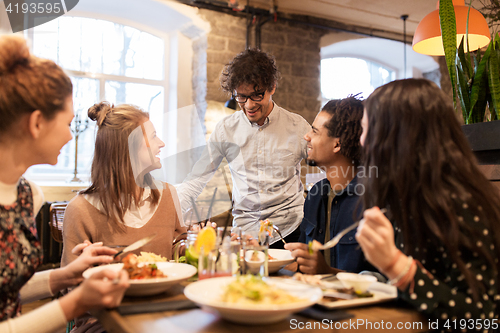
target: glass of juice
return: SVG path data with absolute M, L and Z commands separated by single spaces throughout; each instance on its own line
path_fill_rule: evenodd
M 198 260 L 198 276 L 200 280 L 208 278 L 227 276 L 232 276 L 233 273 L 234 249 L 231 245 L 230 236 L 225 236 L 221 244 L 217 243 L 216 247 L 206 251 L 203 247 L 200 252 Z

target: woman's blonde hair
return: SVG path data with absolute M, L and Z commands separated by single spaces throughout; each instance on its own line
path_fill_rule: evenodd
M 107 217 L 117 222 L 123 222 L 124 215 L 133 202 L 138 205 L 144 190 L 142 185 L 151 187 L 152 193 L 152 204 L 155 205 L 159 203 L 160 193 L 154 185 L 150 174 L 141 175 L 142 179 L 135 179 L 129 148 L 129 137 L 131 133 L 149 119 L 148 113 L 133 105 L 123 104 L 115 106 L 107 102 L 100 102 L 89 108 L 88 115 L 90 119 L 96 121 L 98 128 L 95 144 L 95 150 L 91 170 L 91 186 L 80 193 L 87 194 L 97 194 Z
M 72 95 L 72 84 L 70 79 L 60 67 L 52 61 L 36 57 L 31 54 L 24 38 L 16 35 L 2 35 L 0 41 L 0 139 L 13 128 L 14 124 L 24 115 L 30 114 L 36 110 L 40 110 L 45 118 L 49 120 L 53 119 L 57 113 L 63 109 L 66 99 Z

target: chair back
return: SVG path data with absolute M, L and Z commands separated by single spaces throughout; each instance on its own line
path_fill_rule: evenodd
M 68 202 L 56 202 L 51 204 L 50 209 L 50 221 L 49 221 L 51 232 L 52 238 L 57 242 L 62 243 L 63 241 L 62 233 L 63 227 L 63 223 L 64 215 Z

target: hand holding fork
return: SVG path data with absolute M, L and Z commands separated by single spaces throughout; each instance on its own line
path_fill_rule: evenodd
M 276 232 L 281 239 L 282 241 L 285 245 L 287 244 L 279 229 L 276 225 L 273 224 L 273 230 L 276 231 Z
M 358 226 L 363 219 L 361 219 L 350 226 L 339 232 L 336 236 L 326 243 L 325 244 L 321 244 L 321 243 L 315 240 L 309 243 L 309 248 L 310 252 L 332 248 L 337 245 L 341 238 L 345 236 L 348 232 L 358 227 Z M 380 210 L 384 215 L 387 211 L 388 210 L 384 208 Z

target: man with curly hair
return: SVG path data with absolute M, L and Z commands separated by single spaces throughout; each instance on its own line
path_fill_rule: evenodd
M 307 157 L 306 144 L 303 136 L 310 130 L 310 126 L 305 119 L 278 106 L 272 99 L 280 76 L 274 57 L 257 49 L 247 49 L 235 57 L 224 69 L 221 75 L 221 85 L 223 90 L 231 94 L 242 109 L 218 122 L 209 140 L 206 150 L 188 178 L 178 189 L 183 211 L 189 209 L 193 198 L 197 198 L 225 156 L 228 161 L 233 183 L 232 199 L 233 205 L 234 226 L 242 227 L 243 231 L 257 236 L 260 220 L 269 219 L 278 227 L 287 241 L 297 241 L 300 234 L 299 226 L 303 217 L 303 188 L 300 178 L 300 161 Z M 275 234 L 271 241 L 275 247 L 284 247 Z
M 309 192 L 304 207 L 304 218 L 300 226 L 301 234 L 298 243 L 287 244 L 285 248 L 292 251 L 293 256 L 296 257 L 301 272 L 310 274 L 335 273 L 341 270 L 357 272 L 371 268 L 358 245 L 355 238 L 356 228 L 344 236 L 336 247 L 320 252 L 309 253 L 308 243 L 314 239 L 324 244 L 342 230 L 348 227 L 354 222 L 353 217 L 359 197 L 362 193 L 362 185 L 357 183 L 357 169 L 360 163 L 361 148 L 360 143 L 360 136 L 362 132 L 361 121 L 363 114 L 363 106 L 362 101 L 353 96 L 343 99 L 329 101 L 318 114 L 313 123 L 311 131 L 305 135 L 308 151 L 307 164 L 317 166 L 325 172 L 326 178 L 316 183 Z

